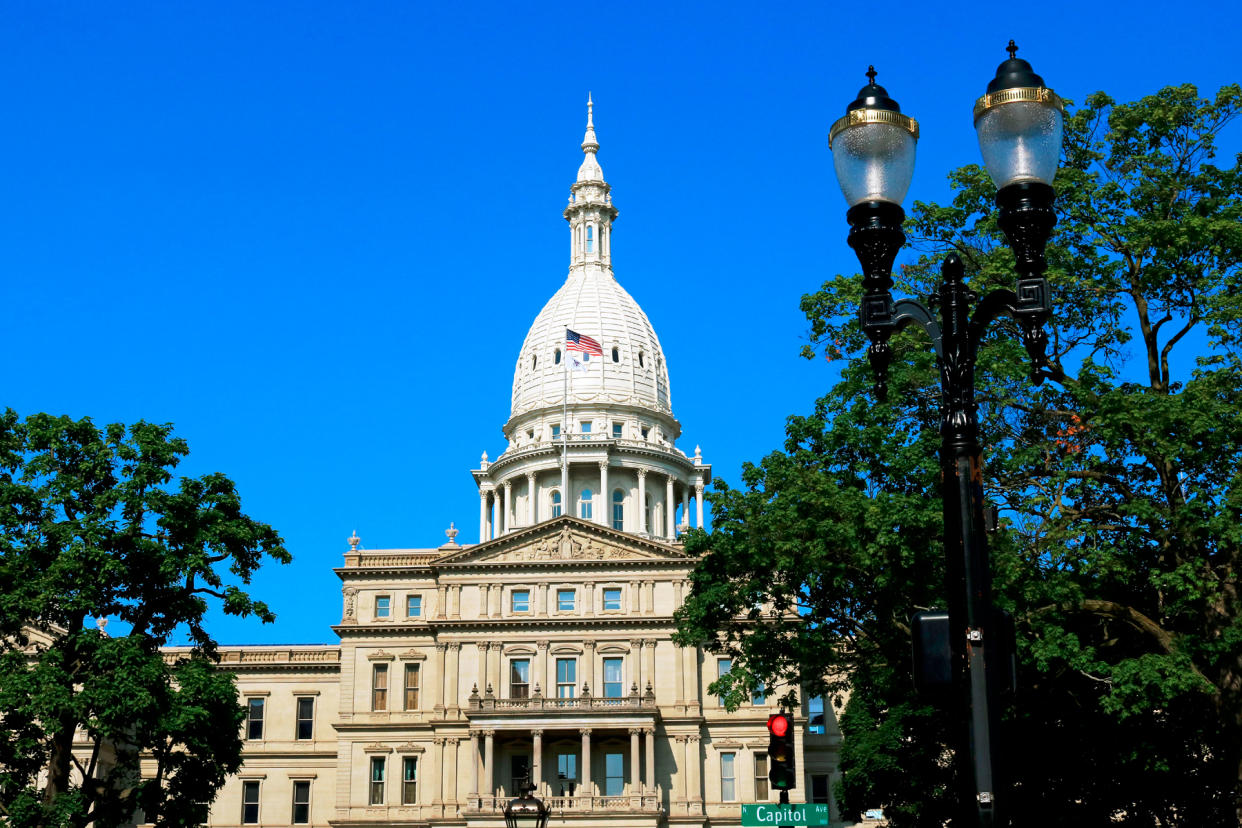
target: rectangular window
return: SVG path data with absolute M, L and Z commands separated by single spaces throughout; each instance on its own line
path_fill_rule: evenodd
M 572 612 L 575 608 L 576 591 L 572 589 L 559 589 L 557 592 L 557 610 L 560 612 Z
M 369 800 L 370 805 L 384 805 L 385 789 L 385 757 L 371 757 L 371 765 Z
M 376 596 L 375 611 L 375 618 L 389 618 L 391 611 L 391 597 L 385 596 Z
M 309 824 L 310 780 L 294 780 L 293 785 L 292 824 Z
M 514 612 L 530 612 L 530 594 L 529 590 L 513 590 L 511 594 L 511 610 Z
M 418 710 L 419 705 L 420 664 L 406 664 L 404 672 L 404 709 L 408 711 Z
M 621 610 L 621 588 L 605 588 L 603 591 L 603 610 Z
M 408 618 L 421 617 L 422 595 L 407 595 L 406 613 Z
M 721 776 L 721 800 L 727 802 L 736 801 L 735 754 L 731 752 L 722 752 L 720 756 Z
M 829 777 L 825 774 L 811 774 L 811 802 L 819 804 L 828 804 L 829 800 L 828 796 L 829 790 Z
M 417 762 L 418 763 L 417 757 L 403 757 L 402 786 L 402 805 L 412 805 L 416 803 Z
M 722 658 L 717 660 L 717 677 L 721 678 L 731 671 L 731 658 Z M 725 696 L 718 696 L 718 702 L 721 706 L 725 705 Z
M 529 675 L 530 661 L 526 659 L 511 659 L 510 664 L 510 690 L 509 697 L 515 699 L 524 699 L 529 697 Z
M 821 696 L 809 698 L 808 705 L 808 734 L 821 735 L 825 733 L 825 698 Z
M 296 740 L 308 740 L 313 739 L 314 711 L 314 697 L 297 697 L 296 702 Z
M 372 701 L 372 711 L 383 711 L 387 710 L 388 664 L 379 663 L 373 666 Z
M 580 423 L 581 433 L 586 434 L 591 433 L 592 427 L 592 423 L 588 421 Z
M 574 753 L 558 753 L 557 758 L 557 777 L 561 787 L 561 796 L 572 795 L 573 787 L 577 779 L 576 766 L 578 756 Z
M 620 796 L 624 794 L 624 755 L 620 753 L 605 753 L 605 777 L 604 796 Z
M 558 424 L 553 424 L 551 427 L 551 435 L 554 440 L 559 438 L 561 434 L 561 426 Z
M 755 788 L 757 801 L 765 801 L 769 799 L 768 758 L 766 753 L 754 753 L 755 771 Z
M 260 807 L 260 781 L 243 781 L 243 802 L 242 824 L 255 824 L 259 823 Z
M 522 786 L 530 782 L 531 771 L 530 764 L 530 756 L 525 754 L 512 755 L 510 763 L 511 770 L 510 777 L 511 791 L 519 792 Z
M 757 684 L 752 692 L 752 705 L 762 705 L 766 704 L 765 685 L 762 681 Z
M 556 663 L 556 694 L 557 698 L 567 699 L 576 697 L 576 658 L 557 658 Z
M 623 694 L 622 659 L 614 657 L 603 658 L 603 694 L 605 698 L 621 698 Z
M 265 707 L 265 700 L 262 698 L 249 698 L 247 706 L 248 713 L 247 726 L 247 739 L 254 740 L 261 740 L 263 737 L 263 731 Z
M 614 422 L 612 425 L 612 434 L 614 438 L 621 438 L 623 435 L 623 423 L 618 422 Z

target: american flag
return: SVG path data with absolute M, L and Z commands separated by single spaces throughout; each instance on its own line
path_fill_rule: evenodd
M 566 335 L 567 350 L 574 351 L 578 351 L 599 356 L 603 355 L 601 346 L 599 342 L 591 337 L 579 334 L 567 328 Z

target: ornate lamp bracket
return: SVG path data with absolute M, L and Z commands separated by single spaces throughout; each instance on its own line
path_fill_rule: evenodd
M 1053 206 L 1055 195 L 1053 188 L 1040 182 L 1019 182 L 1003 188 L 997 193 L 996 202 L 999 209 L 998 222 L 1015 255 L 1017 278 L 1015 289 L 1015 300 L 1010 313 L 1019 325 L 1023 344 L 1031 359 L 1031 381 L 1038 385 L 1043 379 L 1041 369 L 1047 365 L 1046 350 L 1048 338 L 1043 326 L 1050 319 L 1052 306 L 1049 286 L 1045 276 L 1047 265 L 1044 251 L 1057 220 Z

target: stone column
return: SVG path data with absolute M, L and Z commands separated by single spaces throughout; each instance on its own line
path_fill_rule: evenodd
M 472 774 L 470 800 L 477 800 L 479 793 L 480 770 L 479 766 L 480 748 L 480 732 L 472 729 L 469 734 L 471 741 L 470 755 Z
M 487 666 L 488 650 L 490 646 L 490 642 L 478 642 L 476 645 L 478 652 L 478 678 L 477 687 L 480 695 L 485 694 L 488 681 Z
M 449 616 L 455 619 L 460 618 L 460 607 L 462 586 L 459 584 L 449 585 Z
M 671 540 L 676 538 L 675 525 L 674 477 L 671 474 L 666 477 L 666 494 L 665 499 L 666 521 L 666 537 Z
M 544 583 L 539 583 L 536 588 L 536 607 L 537 613 L 540 617 L 544 617 L 548 615 L 548 607 L 547 603 L 548 591 L 548 584 Z
M 650 615 L 655 615 L 654 590 L 654 586 L 655 582 L 651 579 L 643 582 L 646 593 L 645 614 Z
M 503 484 L 504 493 L 503 500 L 503 505 L 500 511 L 500 535 L 507 534 L 510 528 L 510 513 L 512 510 L 512 481 L 506 480 Z
M 480 518 L 479 538 L 481 543 L 488 539 L 488 516 L 487 512 L 488 500 L 488 491 L 485 489 L 480 489 Z
M 686 682 L 686 699 L 688 703 L 701 704 L 698 669 L 698 650 L 697 646 L 683 648 L 683 662 L 684 678 Z
M 443 714 L 444 708 L 444 688 L 446 680 L 446 654 L 447 644 L 438 641 L 435 645 L 436 657 L 436 675 L 434 680 L 430 682 L 433 693 L 433 705 L 432 709 Z M 404 696 L 404 685 L 401 690 Z
M 447 617 L 447 586 L 444 584 L 437 584 L 436 611 L 436 617 L 442 619 Z
M 431 793 L 433 806 L 439 806 L 444 802 L 443 793 L 444 762 L 443 761 L 445 737 L 435 737 L 432 741 L 431 759 L 426 769 L 428 778 L 426 779 L 427 791 Z M 395 766 L 392 770 L 392 776 L 396 778 L 398 786 L 400 782 L 400 768 Z M 441 812 L 437 807 L 437 813 Z
M 490 611 L 491 617 L 500 618 L 503 613 L 503 587 L 499 584 L 494 584 L 491 589 L 490 604 Z
M 685 680 L 684 676 L 685 660 L 682 652 L 683 648 L 674 643 L 674 672 L 676 680 L 676 703 L 679 705 L 684 705 L 686 700 L 685 693 Z
M 486 787 L 485 796 L 490 797 L 495 797 L 494 760 L 494 740 L 495 730 L 484 730 L 485 743 L 484 752 L 484 783 Z
M 599 461 L 600 477 L 600 507 L 596 522 L 600 525 L 605 527 L 610 526 L 610 517 L 608 513 L 611 502 L 608 486 L 608 460 Z
M 679 608 L 683 602 L 683 581 L 679 580 L 673 581 L 674 595 L 674 609 Z
M 544 785 L 542 770 L 542 741 L 543 731 L 540 729 L 534 729 L 532 733 L 533 740 L 531 770 L 531 783 L 535 785 L 537 792 L 542 792 Z
M 645 669 L 646 681 L 651 684 L 654 692 L 656 688 L 655 653 L 655 649 L 658 642 L 654 639 L 645 639 L 643 642 L 645 649 Z M 640 690 L 645 692 L 645 684 Z
M 528 489 L 527 494 L 527 526 L 533 526 L 537 522 L 536 499 L 536 477 L 534 472 L 528 472 L 526 476 Z
M 682 766 L 682 772 L 675 774 L 674 779 L 675 783 L 675 789 L 673 793 L 673 797 L 678 800 L 686 801 L 689 797 L 688 792 L 688 769 L 686 765 L 689 761 L 689 754 L 685 747 L 687 739 L 684 735 L 677 735 L 673 737 L 675 742 L 679 747 L 675 750 L 675 754 L 680 753 L 683 759 Z
M 583 616 L 588 617 L 593 616 L 594 612 L 593 606 L 594 590 L 594 582 L 587 581 L 583 583 L 583 603 L 582 612 Z
M 598 697 L 600 694 L 600 688 L 596 685 L 594 671 L 594 666 L 595 660 L 594 655 L 595 641 L 584 641 L 584 667 L 583 672 L 584 676 L 583 680 L 589 687 L 593 697 Z
M 502 691 L 502 686 L 505 682 L 501 669 L 501 646 L 500 642 L 493 642 L 490 649 L 489 668 L 488 666 L 489 674 L 494 684 L 495 695 L 499 698 L 505 695 Z
M 446 706 L 454 710 L 459 709 L 461 701 L 460 694 L 460 642 L 449 642 L 448 647 L 449 664 L 448 669 L 448 688 L 446 694 Z
M 700 738 L 699 734 L 692 734 L 687 736 L 687 765 L 689 773 L 689 778 L 690 802 L 702 802 L 700 775 L 701 762 L 699 750 Z
M 580 730 L 581 736 L 581 776 L 580 795 L 588 797 L 593 795 L 591 776 L 591 728 L 583 728 Z
M 630 740 L 630 793 L 631 797 L 636 796 L 641 794 L 640 780 L 640 748 L 639 741 L 641 728 L 635 727 L 629 728 Z
M 645 479 L 647 474 L 647 470 L 641 468 L 637 470 L 638 484 L 637 510 L 639 518 L 639 534 L 648 534 L 646 502 L 646 490 Z
M 629 584 L 629 600 L 628 611 L 641 613 L 641 600 L 638 581 L 631 581 Z
M 537 648 L 537 653 L 534 665 L 534 682 L 539 687 L 545 698 L 553 697 L 554 693 L 550 692 L 549 688 L 546 681 L 546 673 L 547 655 L 549 644 L 549 640 L 539 640 L 536 642 Z
M 448 738 L 446 742 L 446 754 L 444 760 L 444 769 L 443 773 L 444 783 L 442 794 L 443 800 L 447 803 L 457 804 L 458 800 L 457 772 L 458 768 L 458 755 L 460 739 L 456 738 Z
M 696 528 L 702 528 L 704 523 L 704 505 L 703 501 L 704 485 L 702 478 L 697 478 L 695 481 L 696 521 Z
M 654 793 L 655 789 L 655 752 L 654 727 L 644 728 L 645 748 L 645 763 L 644 786 L 645 792 Z
M 630 670 L 628 671 L 631 677 L 631 681 L 637 685 L 640 697 L 643 691 L 644 683 L 643 667 L 641 658 L 643 641 L 640 639 L 633 639 L 629 641 L 630 649 Z
M 682 527 L 689 527 L 688 486 L 683 484 L 682 489 L 681 505 L 682 515 Z

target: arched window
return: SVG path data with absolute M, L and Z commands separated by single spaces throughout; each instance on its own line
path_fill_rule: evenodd
M 638 354 L 638 359 L 640 367 L 644 367 L 645 363 L 644 362 L 644 353 L 640 350 Z
M 593 228 L 589 225 L 586 229 L 586 252 L 593 252 Z
M 591 520 L 592 516 L 593 494 L 591 489 L 583 489 L 580 496 L 579 505 L 579 517 L 585 520 Z
M 559 348 L 554 351 L 554 364 L 560 364 L 561 360 L 561 352 Z
M 612 361 L 615 363 L 619 363 L 619 350 L 617 347 L 613 347 L 611 350 Z
M 625 494 L 622 489 L 617 489 L 613 491 L 612 500 L 612 527 L 617 530 L 624 530 L 624 500 Z
M 651 506 L 652 502 L 650 494 L 646 494 L 645 505 L 644 503 L 647 531 L 653 533 L 652 518 L 652 511 Z
M 551 507 L 551 517 L 555 518 L 561 516 L 562 512 L 562 500 L 560 490 L 553 490 L 550 495 Z

